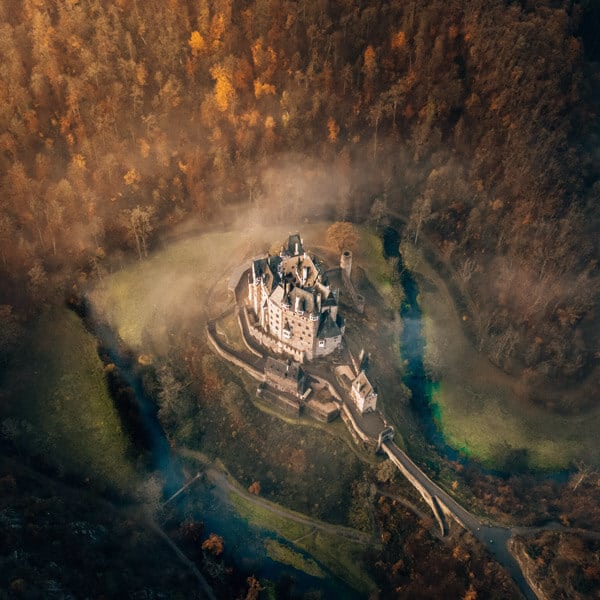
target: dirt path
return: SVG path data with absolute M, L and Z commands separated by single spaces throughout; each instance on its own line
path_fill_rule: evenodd
M 200 453 L 189 449 L 179 449 L 179 453 L 183 456 L 198 460 L 205 465 L 204 474 L 210 482 L 226 495 L 230 493 L 236 494 L 245 500 L 275 515 L 300 524 L 305 525 L 317 530 L 366 546 L 377 545 L 377 540 L 365 533 L 348 527 L 326 523 L 301 514 L 258 496 L 250 493 L 234 483 L 228 473 L 208 465 L 206 457 Z

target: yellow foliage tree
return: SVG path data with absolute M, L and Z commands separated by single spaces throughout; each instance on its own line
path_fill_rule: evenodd
M 254 93 L 256 98 L 259 99 L 261 96 L 274 95 L 276 94 L 276 89 L 274 85 L 269 84 L 265 83 L 261 83 L 259 79 L 255 79 L 254 82 Z
M 215 87 L 215 101 L 218 108 L 221 112 L 227 111 L 232 105 L 235 99 L 235 90 L 232 83 L 231 77 L 224 67 L 217 65 L 211 69 L 211 75 L 216 80 Z
M 130 186 L 139 183 L 141 180 L 141 176 L 139 172 L 135 168 L 131 168 L 124 174 L 123 179 L 126 185 Z
M 202 550 L 206 550 L 210 552 L 216 556 L 220 555 L 223 551 L 224 547 L 223 538 L 213 533 L 211 533 L 208 539 L 205 540 L 202 544 Z
M 334 143 L 337 141 L 340 128 L 333 117 L 329 117 L 327 124 L 328 132 L 328 140 L 330 143 Z
M 404 32 L 403 31 L 399 31 L 392 36 L 392 40 L 391 45 L 392 49 L 399 49 L 404 47 L 406 43 L 406 37 Z
M 198 31 L 193 31 L 189 40 L 188 43 L 191 49 L 194 56 L 196 56 L 200 53 L 205 50 L 206 46 L 206 42 L 202 36 Z
M 329 226 L 326 233 L 329 245 L 334 248 L 339 252 L 346 250 L 355 250 L 358 244 L 359 237 L 353 225 L 347 221 L 338 221 Z
M 216 14 L 213 18 L 211 24 L 210 36 L 212 49 L 214 52 L 220 49 L 222 42 L 222 37 L 225 32 L 226 28 L 226 24 L 224 16 L 221 14 Z
M 373 46 L 369 45 L 366 49 L 364 53 L 364 57 L 363 72 L 367 80 L 372 81 L 375 77 L 377 71 L 377 67 L 376 54 Z

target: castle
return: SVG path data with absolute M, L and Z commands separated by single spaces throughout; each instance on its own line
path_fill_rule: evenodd
M 315 258 L 311 258 L 304 250 L 303 241 L 297 233 L 289 236 L 287 246 L 283 246 L 279 255 L 255 259 L 252 264 L 248 285 L 248 300 L 254 311 L 256 325 L 250 331 L 259 341 L 277 351 L 291 356 L 301 362 L 330 354 L 340 347 L 345 329 L 343 318 L 338 314 L 338 292 L 330 287 L 325 274 Z M 347 264 L 348 255 L 342 257 Z

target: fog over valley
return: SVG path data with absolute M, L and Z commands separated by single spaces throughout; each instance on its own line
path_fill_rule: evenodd
M 0 540 L 0 586 L 7 598 L 67 597 L 266 598 L 593 598 L 600 591 L 600 451 L 596 442 L 600 417 L 600 153 L 600 7 L 588 0 L 364 0 L 241 0 L 0 0 Z M 311 301 L 310 308 L 287 304 L 293 292 Z

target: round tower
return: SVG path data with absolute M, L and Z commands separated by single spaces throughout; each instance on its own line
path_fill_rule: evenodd
M 344 250 L 341 255 L 340 260 L 340 267 L 343 273 L 349 280 L 351 275 L 352 261 L 352 252 L 348 250 Z

